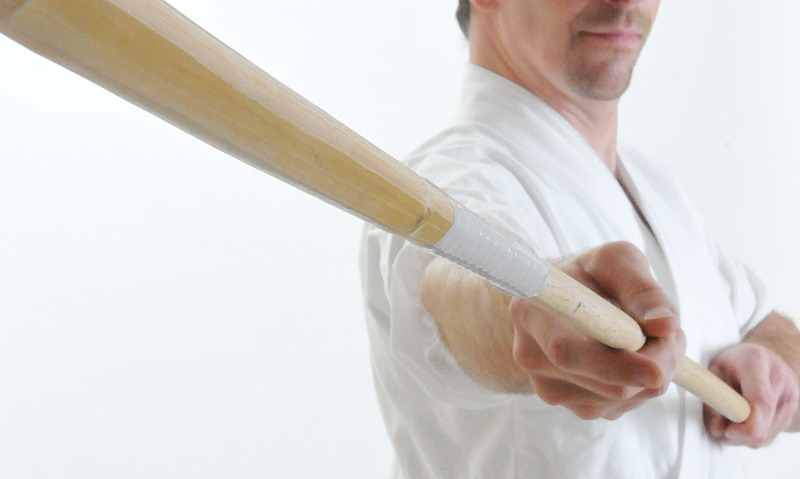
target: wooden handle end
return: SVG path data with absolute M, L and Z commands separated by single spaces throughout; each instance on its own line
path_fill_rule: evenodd
M 548 281 L 545 290 L 538 296 L 528 299 L 534 304 L 569 321 L 584 333 L 613 348 L 637 351 L 644 345 L 646 339 L 639 325 L 635 320 L 583 285 L 552 265 L 548 264 Z
M 676 384 L 700 398 L 707 404 L 731 421 L 739 423 L 743 422 L 750 416 L 751 408 L 748 402 L 722 380 L 689 358 L 685 358 L 678 372 L 673 380 Z

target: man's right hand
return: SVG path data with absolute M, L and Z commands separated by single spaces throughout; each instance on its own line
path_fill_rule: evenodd
M 612 349 L 585 335 L 565 320 L 543 310 L 522 299 L 513 299 L 507 308 L 514 328 L 513 357 L 516 364 L 526 372 L 535 393 L 548 404 L 564 406 L 583 419 L 616 419 L 626 412 L 638 407 L 646 400 L 664 393 L 685 355 L 685 338 L 675 308 L 652 277 L 646 257 L 632 244 L 621 242 L 604 245 L 574 257 L 556 263 L 557 267 L 616 305 L 640 324 L 647 338 L 645 346 L 636 352 Z

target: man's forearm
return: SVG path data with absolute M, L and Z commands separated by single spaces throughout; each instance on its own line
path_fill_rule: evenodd
M 512 351 L 514 332 L 508 310 L 510 298 L 473 273 L 442 259 L 436 258 L 426 268 L 420 281 L 420 292 L 423 305 L 436 321 L 443 341 L 463 369 L 489 387 L 503 392 L 526 393 L 533 392 L 528 375 L 515 363 Z
M 791 320 L 773 311 L 746 336 L 745 341 L 761 345 L 770 349 L 783 359 L 800 378 L 800 333 Z M 800 431 L 800 411 L 799 409 L 787 431 Z

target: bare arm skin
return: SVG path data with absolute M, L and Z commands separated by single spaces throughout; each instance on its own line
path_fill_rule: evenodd
M 510 297 L 502 293 L 478 276 L 444 259 L 436 258 L 425 268 L 420 285 L 422 303 L 436 321 L 443 341 L 463 369 L 491 388 L 501 391 L 519 393 L 533 393 L 526 373 L 515 364 L 512 353 L 514 332 L 508 312 Z
M 723 351 L 710 362 L 709 369 L 735 388 L 740 390 L 751 405 L 753 412 L 743 424 L 733 424 L 708 407 L 704 409 L 705 424 L 710 435 L 725 443 L 756 448 L 769 444 L 781 431 L 800 431 L 800 385 L 797 378 L 800 373 L 800 333 L 790 320 L 773 311 L 748 334 L 742 342 Z
M 684 356 L 685 342 L 675 309 L 650 275 L 646 257 L 629 243 L 612 243 L 556 263 L 559 268 L 614 302 L 641 324 L 649 340 L 639 352 L 631 352 L 612 349 L 579 332 L 568 323 L 520 299 L 510 299 L 476 276 L 443 260 L 433 260 L 423 273 L 420 288 L 423 304 L 436 321 L 444 341 L 462 368 L 488 386 L 501 391 L 520 393 L 537 393 L 546 403 L 565 406 L 581 418 L 592 419 L 600 417 L 614 419 L 665 391 Z

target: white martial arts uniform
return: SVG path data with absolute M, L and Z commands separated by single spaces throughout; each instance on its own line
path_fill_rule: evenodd
M 721 349 L 736 342 L 769 312 L 757 281 L 742 267 L 721 254 L 713 244 L 667 171 L 630 149 L 619 149 L 628 187 L 655 235 L 644 224 L 618 182 L 591 147 L 563 117 L 522 87 L 479 67 L 467 65 L 460 109 L 450 126 L 411 155 L 407 164 L 475 212 L 526 241 L 544 258 L 559 258 L 612 241 L 627 240 L 646 253 L 656 278 L 679 309 L 687 340 L 687 356 L 705 365 Z M 565 478 L 704 478 L 737 479 L 745 474 L 736 449 L 713 443 L 703 429 L 701 402 L 673 385 L 666 394 L 615 420 L 581 420 L 563 407 L 548 406 L 534 395 L 505 394 L 487 388 L 461 370 L 440 340 L 436 325 L 420 304 L 417 287 L 420 274 L 430 256 L 403 241 L 372 227 L 366 227 L 362 253 L 362 274 L 377 393 L 396 456 L 393 477 L 409 479 L 440 478 Z

